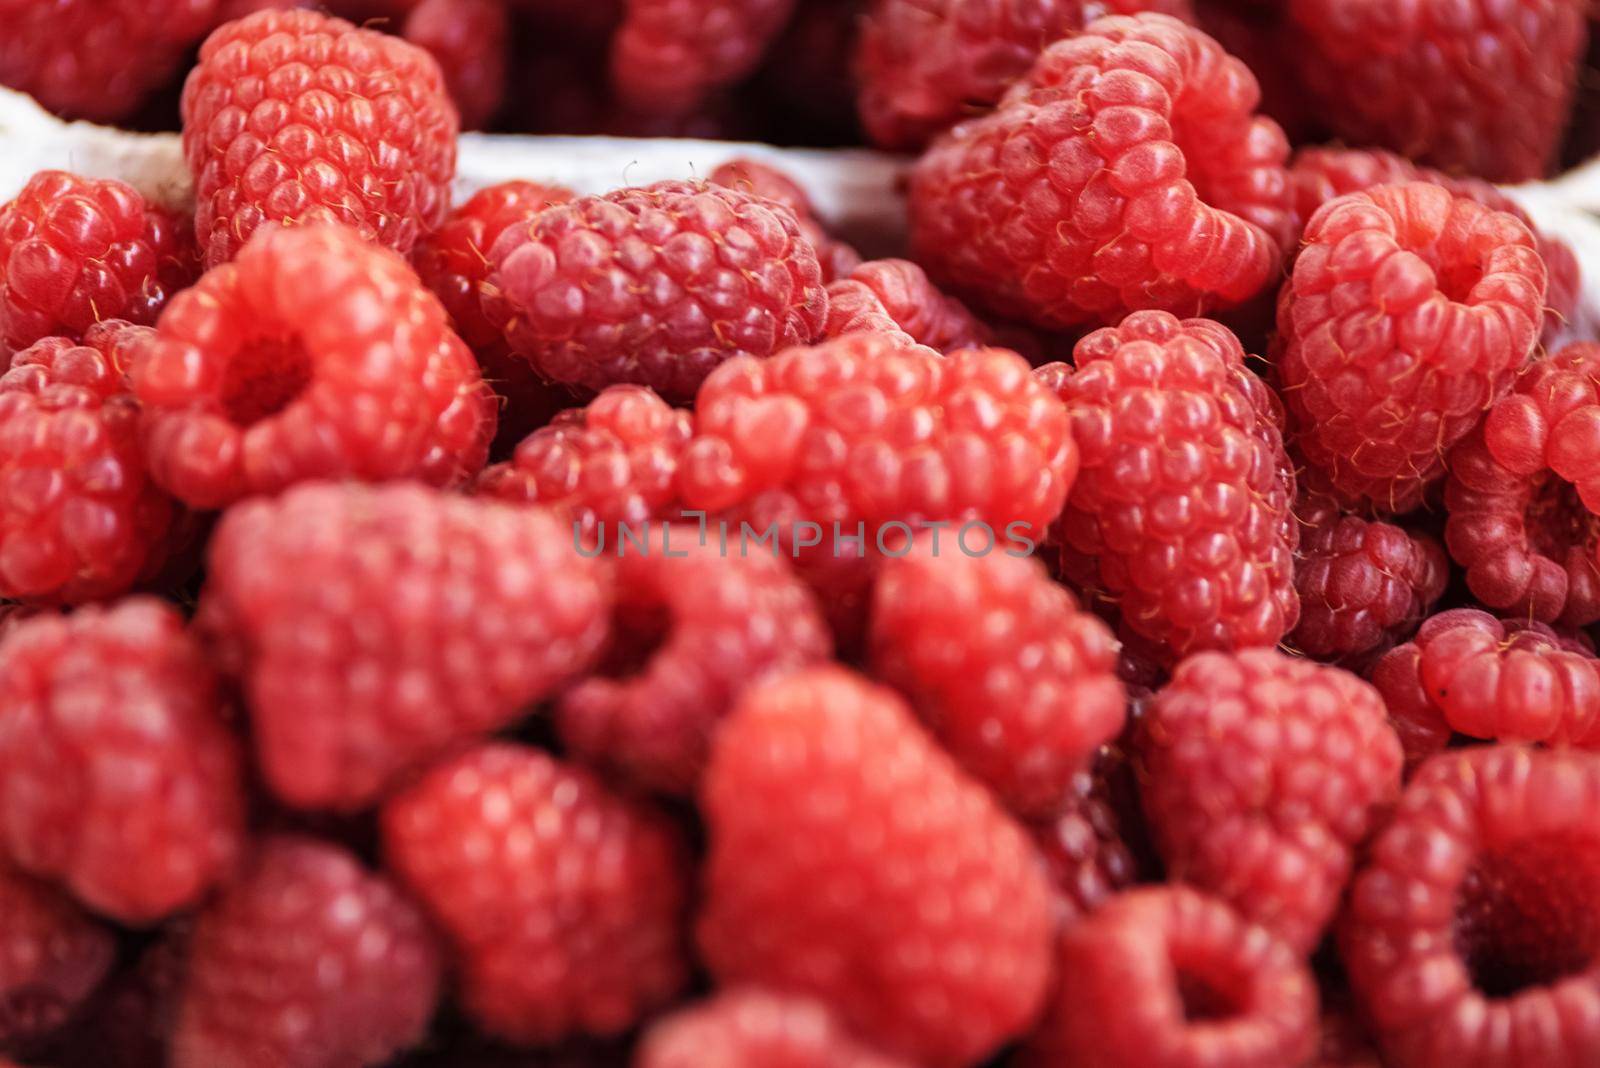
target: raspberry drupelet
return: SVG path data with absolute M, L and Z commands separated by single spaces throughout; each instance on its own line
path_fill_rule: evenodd
M 420 0 L 405 16 L 400 33 L 404 39 L 428 52 L 440 66 L 444 83 L 457 110 L 462 130 L 482 129 L 502 105 L 506 89 L 507 41 L 510 28 L 508 6 L 503 0 Z
M 1516 219 L 1428 182 L 1379 186 L 1329 201 L 1312 216 L 1290 280 L 1280 292 L 1274 355 L 1297 446 L 1346 505 L 1399 514 L 1414 509 L 1444 476 L 1446 454 L 1480 421 L 1483 412 L 1505 393 L 1540 339 L 1547 275 L 1528 228 Z
M 1448 518 L 1444 534 L 1451 556 L 1464 569 L 1469 589 L 1482 604 L 1507 614 L 1570 626 L 1583 626 L 1600 620 L 1600 384 L 1600 344 L 1575 344 L 1524 369 L 1509 395 L 1494 405 L 1481 425 L 1452 452 L 1444 497 Z
M 1594 890 L 1600 867 L 1600 754 L 1491 745 L 1443 753 L 1424 765 L 1407 786 L 1394 817 L 1373 841 L 1353 883 L 1340 928 L 1340 953 L 1359 1007 L 1370 1021 L 1385 1064 L 1398 1068 L 1430 1068 L 1456 1064 L 1500 1068 L 1528 1065 L 1591 1064 L 1600 1061 L 1600 921 Z
M 425 906 L 452 949 L 466 1014 L 483 1031 L 516 1044 L 547 1045 L 569 1036 L 620 1034 L 671 1001 L 689 979 L 685 928 L 691 870 L 680 838 L 668 820 L 643 804 L 613 792 L 593 776 L 532 748 L 495 743 L 466 752 L 435 767 L 385 804 L 380 815 L 386 863 Z
M 862 262 L 843 278 L 829 285 L 828 335 L 832 337 L 860 328 L 849 323 L 854 314 L 842 315 L 840 311 L 872 308 L 871 300 L 875 300 L 885 316 L 915 342 L 941 352 L 987 346 L 993 339 L 993 332 L 957 300 L 944 294 L 929 280 L 922 268 L 907 260 L 887 259 Z M 875 320 L 867 328 L 885 329 L 883 324 Z
M 26 876 L 0 861 L 0 916 L 4 916 L 5 938 L 0 940 L 0 1062 L 5 1052 L 25 1052 L 70 1021 L 95 991 L 115 961 L 115 942 L 112 933 L 87 917 L 60 891 Z
M 1124 625 L 1153 644 L 1152 651 L 1171 662 L 1192 651 L 1275 645 L 1300 617 L 1292 563 L 1300 532 L 1292 512 L 1295 480 L 1277 426 L 1276 398 L 1245 366 L 1243 349 L 1230 330 L 1210 320 L 1179 320 L 1165 312 L 1142 312 L 1087 336 L 1075 347 L 1076 372 L 1058 364 L 1039 369 L 1039 379 L 1054 386 L 1070 412 L 1083 467 L 1059 521 L 1063 571 L 1084 590 L 1114 602 Z
M 495 428 L 495 400 L 463 342 L 450 328 L 443 308 L 401 258 L 340 225 L 272 229 L 251 242 L 235 261 L 213 269 L 171 303 L 158 322 L 156 338 L 141 350 L 132 372 L 134 391 L 143 408 L 143 429 L 151 475 L 157 483 L 193 508 L 220 508 L 248 494 L 273 492 L 307 479 L 345 477 L 372 480 L 415 478 L 443 485 L 459 485 L 481 469 Z
M 635 1062 L 636 1068 L 881 1068 L 910 1068 L 907 1064 L 870 1049 L 848 1032 L 821 1002 L 802 996 L 776 993 L 756 988 L 739 988 L 718 993 L 707 1000 L 660 1019 L 644 1034 Z
M 912 246 L 933 279 L 994 313 L 1051 329 L 1115 323 L 1130 311 L 1155 308 L 1188 316 L 1242 304 L 1274 282 L 1293 233 L 1286 141 L 1273 121 L 1254 115 L 1259 93 L 1251 72 L 1203 33 L 1166 15 L 1097 19 L 1081 35 L 1052 44 L 991 115 L 961 124 L 938 140 L 913 168 L 910 191 Z
M 1032 822 L 1029 826 L 1036 847 L 1044 858 L 1056 895 L 1058 918 L 1067 924 L 1094 910 L 1140 880 L 1154 864 L 1139 803 L 1135 768 L 1120 746 L 1107 746 L 1098 754 L 1091 767 L 1074 775 L 1063 810 L 1046 820 Z
M 756 69 L 767 49 L 793 13 L 797 0 L 623 0 L 623 20 L 611 42 L 610 82 L 619 99 L 627 106 L 649 114 L 684 115 L 696 111 L 715 90 L 742 80 Z
M 490 302 L 491 318 L 504 322 L 511 347 L 547 379 L 592 391 L 617 383 L 646 384 L 671 401 L 690 398 L 715 366 L 736 355 L 765 356 L 821 337 L 828 303 L 816 254 L 788 207 L 736 189 L 694 182 L 666 181 L 643 187 L 629 187 L 551 207 L 522 225 L 509 226 L 492 246 L 493 284 L 505 310 Z
M 437 63 L 426 51 L 402 40 L 315 12 L 266 10 L 223 25 L 207 39 L 183 89 L 183 152 L 196 185 L 196 233 L 207 267 L 230 261 L 264 223 L 338 222 L 352 227 L 366 238 L 406 255 L 424 233 L 440 224 L 449 210 L 449 184 L 454 175 L 458 121 Z
M 707 179 L 712 183 L 744 191 L 788 207 L 795 214 L 802 235 L 811 243 L 817 254 L 824 282 L 829 283 L 846 276 L 861 263 L 861 257 L 850 245 L 831 236 L 817 215 L 808 193 L 790 176 L 776 167 L 758 160 L 739 158 L 718 166 Z

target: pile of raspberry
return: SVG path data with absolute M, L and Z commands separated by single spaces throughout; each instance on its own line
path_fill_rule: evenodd
M 1578 254 L 1498 184 L 1547 177 L 1575 109 L 1588 14 L 1579 0 L 1096 0 L 519 0 L 56 0 L 0 0 L 0 79 L 63 115 L 175 130 L 193 192 L 44 170 L 0 202 L 0 1068 L 1513 1068 L 1600 1065 L 1600 352 Z M 462 129 L 743 138 L 906 152 L 904 214 L 847 230 L 771 150 L 735 147 L 669 181 L 571 189 L 538 173 L 464 192 L 455 170 Z

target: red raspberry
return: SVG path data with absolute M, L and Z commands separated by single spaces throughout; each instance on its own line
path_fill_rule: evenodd
M 1300 612 L 1292 574 L 1298 530 L 1292 511 L 1294 480 L 1276 422 L 1276 401 L 1267 387 L 1245 368 L 1243 348 L 1228 329 L 1210 320 L 1180 321 L 1163 311 L 1130 315 L 1120 327 L 1098 330 L 1077 343 L 1075 373 L 1058 366 L 1040 369 L 1041 381 L 1054 382 L 1071 415 L 1084 466 L 1061 518 L 1064 572 L 1084 589 L 1102 592 L 1118 605 L 1124 625 L 1153 642 L 1153 651 L 1172 660 L 1193 651 L 1275 644 L 1295 626 Z
M 65 338 L 45 338 L 13 357 L 11 370 L 0 375 L 0 480 L 5 508 L 0 509 L 0 596 L 40 602 L 74 603 L 121 594 L 165 564 L 174 510 L 172 500 L 150 483 L 138 434 L 139 411 L 122 374 L 136 347 L 154 332 L 119 320 L 92 325 L 80 346 Z
M 1569 114 L 1585 40 L 1584 0 L 1475 0 L 1437 4 L 1392 0 L 1290 0 L 1288 8 L 1298 32 L 1295 52 L 1303 78 L 1323 101 L 1325 120 L 1349 143 L 1389 147 L 1414 160 L 1494 181 L 1522 181 L 1542 177 L 1554 156 Z
M 196 185 L 196 231 L 208 267 L 230 261 L 263 223 L 339 222 L 400 253 L 408 253 L 421 235 L 442 222 L 449 208 L 449 184 L 454 174 L 458 120 L 437 64 L 422 48 L 314 11 L 263 11 L 220 27 L 207 39 L 185 84 L 182 101 L 184 154 Z
M 187 220 L 147 203 L 134 189 L 118 181 L 83 178 L 63 171 L 42 171 L 32 177 L 17 197 L 0 208 L 0 352 L 7 345 L 18 350 L 54 334 L 79 339 L 98 321 L 124 319 L 141 324 L 152 323 L 170 296 L 191 284 L 199 273 L 198 258 Z
M 1325 1004 L 1321 1016 L 1319 1045 L 1317 1055 L 1309 1064 L 1314 1068 L 1384 1068 L 1363 1024 L 1347 1006 L 1330 1007 Z
M 250 493 L 272 493 L 298 481 L 332 476 L 370 479 L 418 478 L 457 485 L 481 468 L 494 428 L 494 398 L 483 383 L 470 353 L 450 329 L 443 309 L 401 258 L 341 226 L 313 226 L 272 230 L 249 244 L 235 261 L 212 270 L 170 304 L 157 325 L 158 336 L 133 367 L 132 382 L 142 406 L 150 472 L 159 484 L 195 508 L 219 508 Z
M 247 871 L 196 921 L 169 1055 L 172 1068 L 314 1068 L 378 1064 L 420 1041 L 432 1016 L 440 983 L 440 960 L 425 918 L 387 880 L 369 873 L 344 850 L 307 838 L 275 837 L 259 843 Z
M 635 1061 L 636 1068 L 909 1068 L 903 1063 L 864 1046 L 841 1026 L 825 1005 L 808 998 L 746 988 L 729 991 L 667 1017 L 653 1025 L 645 1035 Z
M 1444 534 L 1451 556 L 1464 568 L 1469 589 L 1484 605 L 1521 617 L 1580 627 L 1600 620 L 1600 415 L 1600 345 L 1578 343 L 1528 367 L 1517 379 L 1511 394 L 1493 405 L 1482 425 L 1452 452 L 1444 498 L 1448 516 Z
M 111 608 L 82 608 L 70 616 L 42 615 L 16 626 L 0 650 L 0 845 L 18 866 L 37 876 L 59 880 L 93 910 L 129 924 L 145 924 L 197 903 L 232 867 L 242 841 L 244 808 L 237 746 L 223 719 L 224 708 L 212 670 L 175 609 L 153 599 L 135 598 Z
M 1119 734 L 1125 721 L 1126 694 L 1115 673 L 1118 649 L 1109 629 L 1096 616 L 1080 610 L 1071 594 L 1052 580 L 1040 561 L 997 553 L 975 558 L 960 550 L 954 537 L 923 536 L 908 555 L 884 561 L 874 592 L 871 634 L 873 672 L 905 694 L 931 731 L 970 774 L 992 787 L 1003 803 L 1022 816 L 1044 818 L 1060 811 L 1070 796 L 1074 775 L 1086 769 L 1096 750 Z
M 883 148 L 918 150 L 943 129 L 995 105 L 1013 83 L 1026 76 L 1041 52 L 1054 41 L 1075 35 L 1104 14 L 1128 15 L 1149 11 L 1192 19 L 1190 0 L 1038 0 L 1028 3 L 981 0 L 872 0 L 861 26 L 856 63 L 860 87 L 859 110 L 868 135 Z
M 115 958 L 115 944 L 112 935 L 82 914 L 61 892 L 16 872 L 0 861 L 0 916 L 4 917 L 4 938 L 0 938 L 0 1051 L 25 1050 L 60 1029 L 69 1021 L 100 984 Z
M 690 398 L 713 367 L 736 354 L 764 356 L 820 337 L 827 310 L 817 258 L 787 207 L 722 186 L 670 181 L 583 198 L 547 209 L 523 226 L 509 227 L 493 246 L 494 280 L 511 312 L 506 334 L 513 348 L 548 379 L 596 390 L 624 381 L 649 385 L 670 399 Z
M 1260 111 L 1280 124 L 1292 144 L 1325 139 L 1325 129 L 1318 108 L 1303 87 L 1294 51 L 1288 45 L 1287 4 L 1280 0 L 1193 0 L 1196 11 L 1195 22 L 1230 54 L 1247 64 L 1261 88 Z
M 847 277 L 830 285 L 829 336 L 852 331 L 849 327 L 838 326 L 838 310 L 833 307 L 839 296 L 855 287 L 862 287 L 875 298 L 893 325 L 918 343 L 942 352 L 985 346 L 992 340 L 992 332 L 959 301 L 940 292 L 916 264 L 900 259 L 866 261 L 853 269 Z M 857 300 L 858 306 L 871 306 L 862 300 Z
M 1600 1063 L 1600 965 L 1597 959 L 1594 885 L 1600 873 L 1600 756 L 1494 745 L 1443 754 L 1426 763 L 1407 787 L 1393 820 L 1376 838 L 1351 890 L 1341 929 L 1341 955 L 1359 1006 L 1370 1020 L 1386 1065 L 1403 1068 L 1469 1064 L 1483 1068 Z
M 911 175 L 912 245 L 932 276 L 998 314 L 1048 328 L 1114 323 L 1131 310 L 1153 307 L 1190 315 L 1246 302 L 1275 280 L 1293 225 L 1286 170 L 1287 144 L 1276 124 L 1253 113 L 1260 94 L 1249 70 L 1199 31 L 1165 15 L 1098 19 L 1079 36 L 1052 44 L 991 115 L 958 126 L 925 153 Z
M 1138 881 L 1149 864 L 1134 772 L 1126 756 L 1118 748 L 1106 747 L 1096 759 L 1092 768 L 1074 775 L 1066 808 L 1048 821 L 1032 824 L 1033 840 L 1046 861 L 1057 898 L 1058 914 L 1063 923 L 1074 922 Z
M 824 282 L 829 283 L 846 276 L 861 263 L 861 257 L 851 246 L 832 237 L 818 218 L 809 196 L 794 179 L 774 166 L 753 159 L 739 158 L 720 165 L 708 176 L 711 183 L 743 191 L 787 207 L 795 214 L 802 235 L 816 250 Z
M 1297 445 L 1346 502 L 1401 514 L 1415 508 L 1444 473 L 1446 452 L 1472 429 L 1488 406 L 1504 393 L 1539 339 L 1547 276 L 1528 229 L 1513 217 L 1423 181 L 1377 187 L 1329 201 L 1312 216 L 1289 282 L 1280 293 L 1276 360 L 1286 402 L 1297 426 Z
M 501 107 L 506 89 L 507 40 L 509 33 L 509 16 L 505 0 L 422 0 L 406 15 L 400 31 L 405 40 L 426 50 L 440 65 L 444 83 L 459 114 L 461 129 L 482 129 Z
M 1204 653 L 1184 661 L 1151 705 L 1141 726 L 1138 749 L 1144 810 L 1171 877 L 1218 894 L 1252 922 L 1261 924 L 1302 954 L 1314 949 L 1337 906 L 1351 869 L 1352 853 L 1399 791 L 1403 753 L 1377 690 L 1348 672 L 1267 650 L 1249 650 L 1236 654 Z
M 795 0 L 624 0 L 625 16 L 611 46 L 610 77 L 613 89 L 624 104 L 648 113 L 687 114 L 699 108 L 713 91 L 740 81 L 756 69 L 766 50 L 794 12 Z
M 688 979 L 684 923 L 690 871 L 682 846 L 671 826 L 649 808 L 613 793 L 596 779 L 533 748 L 489 744 L 439 766 L 385 804 L 381 817 L 386 860 L 429 910 L 454 949 L 467 1013 L 480 1028 L 516 1043 L 547 1044 L 570 1035 L 620 1033 L 672 999 Z
M 710 838 L 699 932 L 703 958 L 720 982 L 766 985 L 819 997 L 848 1025 L 892 1054 L 938 1068 L 977 1063 L 1028 1027 L 1046 994 L 1053 927 L 1050 894 L 1039 860 L 1021 829 L 920 730 L 907 707 L 892 692 L 868 684 L 838 667 L 807 670 L 751 688 L 716 735 L 700 799 Z

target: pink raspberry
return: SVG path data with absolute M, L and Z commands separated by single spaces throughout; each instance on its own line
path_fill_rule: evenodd
M 629 106 L 648 113 L 687 114 L 699 108 L 714 90 L 736 83 L 754 71 L 768 47 L 794 12 L 795 0 L 624 0 L 624 19 L 611 44 L 610 82 L 619 99 Z
M 507 40 L 510 29 L 506 0 L 420 0 L 406 15 L 400 31 L 404 39 L 428 52 L 439 64 L 446 89 L 457 110 L 462 130 L 482 129 L 501 107 L 506 89 Z
M 992 342 L 993 332 L 974 316 L 961 302 L 940 292 L 916 264 L 898 258 L 863 262 L 846 277 L 831 284 L 828 290 L 830 301 L 828 328 L 829 337 L 852 331 L 860 327 L 845 325 L 841 310 L 872 307 L 867 296 L 876 301 L 893 325 L 917 343 L 942 352 L 982 347 Z M 860 288 L 866 295 L 855 296 L 850 291 Z M 873 328 L 885 328 L 874 321 Z
M 848 1033 L 822 1003 L 803 997 L 747 988 L 722 992 L 704 1002 L 661 1019 L 645 1034 L 634 1062 L 637 1068 L 910 1068 L 904 1063 L 869 1048 Z
M 788 207 L 796 216 L 802 236 L 811 243 L 817 254 L 824 282 L 829 283 L 846 276 L 861 263 L 861 257 L 850 245 L 831 236 L 817 216 L 809 195 L 794 179 L 776 167 L 758 160 L 739 158 L 720 165 L 708 176 L 711 183 L 743 191 Z
M 90 921 L 63 893 L 17 872 L 0 861 L 0 916 L 4 916 L 5 936 L 0 942 L 0 1063 L 4 1063 L 3 1051 L 25 1051 L 58 1031 L 76 1015 L 103 980 L 115 958 L 115 943 L 111 932 Z

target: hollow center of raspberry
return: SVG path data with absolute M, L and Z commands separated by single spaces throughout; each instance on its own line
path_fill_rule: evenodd
M 1230 992 L 1212 978 L 1189 971 L 1180 971 L 1178 975 L 1178 990 L 1186 1021 L 1190 1023 L 1215 1022 L 1225 1020 L 1238 1014 L 1240 1006 Z
M 671 619 L 664 605 L 634 605 L 618 613 L 614 621 L 612 642 L 597 670 L 602 676 L 617 680 L 629 679 L 640 674 L 665 644 L 670 633 Z
M 1452 302 L 1466 303 L 1472 290 L 1483 277 L 1483 264 L 1476 260 L 1470 259 L 1463 262 L 1453 262 L 1437 263 L 1434 266 L 1437 284 L 1442 295 Z
M 1591 544 L 1600 532 L 1600 518 L 1588 511 L 1572 484 L 1553 476 L 1533 496 L 1525 511 L 1525 524 L 1530 542 L 1536 551 L 1552 560 L 1563 561 L 1570 549 Z
M 261 338 L 246 343 L 231 359 L 223 382 L 222 401 L 228 417 L 237 425 L 247 427 L 280 412 L 299 396 L 310 382 L 311 366 L 309 356 L 299 341 L 291 338 Z
M 1455 938 L 1458 951 L 1466 963 L 1476 986 L 1490 997 L 1505 997 L 1585 971 L 1600 961 L 1600 902 L 1592 889 L 1600 883 L 1600 843 L 1552 838 L 1527 841 L 1487 854 L 1463 884 L 1457 900 Z

